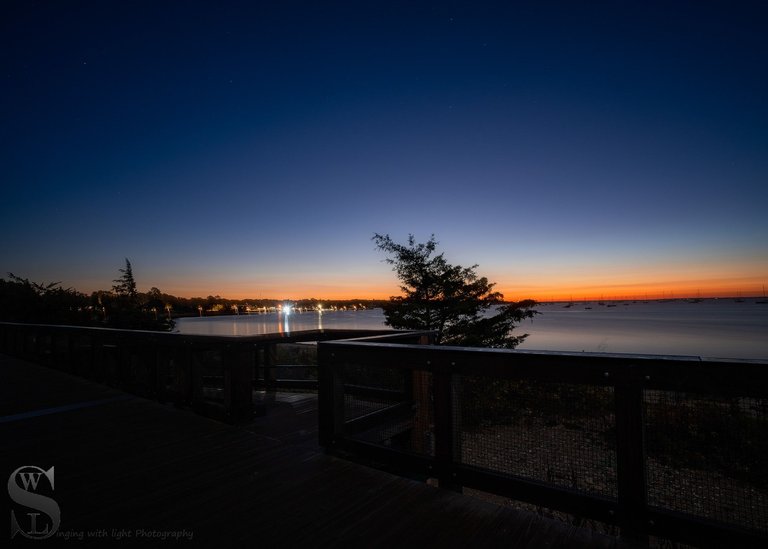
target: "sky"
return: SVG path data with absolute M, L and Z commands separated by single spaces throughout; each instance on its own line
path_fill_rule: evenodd
M 509 299 L 543 299 L 761 295 L 768 275 L 768 7 L 764 2 L 686 1 L 506 2 L 205 2 L 4 0 L 0 5 L 0 163 L 3 199 L 0 203 L 0 272 L 89 292 L 110 287 L 129 257 L 140 292 L 153 287 L 174 295 L 294 299 L 385 298 L 399 293 L 396 277 L 370 238 L 380 232 L 404 243 L 410 233 L 424 243 L 433 233 L 450 263 L 474 265 Z

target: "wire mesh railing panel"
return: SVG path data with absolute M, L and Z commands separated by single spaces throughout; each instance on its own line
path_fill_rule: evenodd
M 54 342 L 53 351 L 59 361 L 64 361 L 69 353 L 70 351 L 70 339 L 67 337 L 55 337 Z
M 88 336 L 74 334 L 76 335 L 71 336 L 70 349 L 70 367 L 72 372 L 79 375 L 87 376 L 91 373 L 93 356 L 94 352 L 92 347 L 91 340 Z
M 344 419 L 348 421 L 401 402 L 406 398 L 406 374 L 411 373 L 389 368 L 371 367 L 356 364 L 344 366 L 343 372 L 345 405 L 344 410 Z
M 291 365 L 281 364 L 273 367 L 274 377 L 281 380 L 306 380 L 317 381 L 317 366 L 305 365 Z
M 432 401 L 432 375 L 427 372 L 375 367 L 371 368 L 356 365 L 346 367 L 344 371 L 344 417 L 350 438 L 405 451 L 429 455 L 434 455 L 434 417 Z
M 345 392 L 344 397 L 344 416 L 345 422 L 363 417 L 375 412 L 380 411 L 397 404 L 398 401 L 381 397 L 377 397 L 369 394 L 364 394 Z
M 267 374 L 267 376 L 278 380 L 303 381 L 317 381 L 318 377 L 318 367 L 317 348 L 316 344 L 302 343 L 276 344 L 275 363 Z
M 498 473 L 522 477 L 608 497 L 617 496 L 614 401 L 613 389 L 609 387 L 463 376 L 456 381 L 455 423 L 459 428 L 462 462 Z
M 717 521 L 768 532 L 768 399 L 755 398 L 711 396 L 687 393 L 645 390 L 644 401 L 645 430 L 647 453 L 648 500 L 650 505 L 682 512 Z
M 127 352 L 124 376 L 128 378 L 132 392 L 146 396 L 151 396 L 154 394 L 156 377 L 157 354 L 154 348 L 135 347 L 127 348 Z
M 346 364 L 343 369 L 343 378 L 345 385 L 362 386 L 367 386 L 379 389 L 403 392 L 408 384 L 408 375 L 411 371 L 405 371 L 394 368 L 390 368 L 375 366 L 369 366 L 357 363 Z
M 317 351 L 317 345 L 313 342 L 308 343 L 298 343 L 276 344 L 276 354 L 275 358 L 276 364 L 283 365 L 296 365 L 317 366 L 318 362 Z
M 158 363 L 157 370 L 158 388 L 164 398 L 165 393 L 171 393 L 181 390 L 176 385 L 179 374 L 178 370 L 180 369 L 178 356 L 176 356 L 177 352 L 173 349 L 161 348 L 158 352 Z
M 224 390 L 224 355 L 225 351 L 218 349 L 195 349 L 192 354 L 192 361 L 199 369 L 200 375 L 199 379 L 202 383 L 202 395 L 204 400 L 218 403 L 222 403 L 225 399 Z

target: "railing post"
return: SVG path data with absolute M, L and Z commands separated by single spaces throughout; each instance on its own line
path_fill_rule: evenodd
M 133 355 L 131 346 L 126 337 L 121 334 L 116 339 L 116 356 L 118 388 L 127 392 L 135 393 L 134 385 L 132 377 L 130 373 L 133 359 Z
M 104 384 L 109 386 L 109 381 L 107 361 L 107 354 L 105 350 L 105 343 L 103 335 L 95 335 L 89 338 L 89 343 L 91 352 L 89 360 L 84 373 L 82 369 L 78 375 Z
M 197 378 L 201 372 L 194 355 L 193 345 L 188 341 L 184 341 L 183 344 L 174 348 L 174 383 L 176 391 L 176 406 L 190 406 L 193 410 L 198 411 L 198 406 L 202 399 L 202 380 Z
M 50 368 L 55 366 L 52 358 L 52 353 L 50 352 L 49 337 L 50 331 L 46 328 L 42 328 L 38 334 L 37 349 L 38 363 Z
M 415 412 L 411 437 L 411 447 L 416 453 L 430 454 L 434 446 L 434 424 L 435 424 L 432 395 L 430 391 L 430 381 L 429 372 L 422 370 L 405 370 L 404 375 L 409 376 L 408 382 L 404 384 L 405 390 L 411 393 L 406 393 L 411 399 L 415 406 Z
M 462 486 L 456 482 L 454 467 L 458 440 L 454 422 L 454 402 L 452 382 L 452 371 L 445 365 L 438 365 L 433 374 L 434 427 L 435 431 L 435 459 L 437 468 L 439 487 L 462 493 Z
M 192 343 L 188 343 L 184 347 L 184 358 L 180 366 L 184 371 L 184 375 L 186 379 L 186 385 L 184 388 L 184 392 L 186 403 L 190 405 L 194 411 L 204 416 L 204 398 L 203 369 L 200 361 L 199 356 L 195 356 L 195 351 L 201 352 Z
M 166 383 L 167 367 L 170 362 L 168 350 L 166 346 L 162 345 L 158 345 L 156 352 L 156 361 L 155 382 L 157 398 L 159 402 L 164 403 L 166 402 L 167 394 Z
M 61 369 L 58 358 L 57 351 L 57 336 L 58 334 L 56 330 L 49 328 L 47 332 L 46 342 L 47 346 L 46 351 L 50 366 L 55 369 Z
M 41 344 L 40 329 L 35 327 L 32 332 L 32 338 L 30 354 L 29 360 L 35 362 L 41 362 Z
M 73 334 L 67 330 L 64 335 L 66 343 L 65 360 L 65 371 L 70 374 L 73 373 L 75 357 L 74 356 L 74 351 Z
M 154 341 L 152 346 L 150 348 L 150 355 L 147 359 L 146 373 L 147 377 L 147 383 L 149 387 L 150 394 L 155 400 L 162 400 L 161 393 L 160 377 L 161 367 L 161 350 L 159 341 Z
M 647 488 L 645 457 L 643 409 L 643 387 L 633 367 L 626 371 L 626 378 L 619 380 L 615 386 L 616 426 L 618 505 L 621 536 L 645 543 L 648 541 Z
M 224 399 L 227 416 L 232 423 L 238 423 L 250 421 L 253 416 L 253 403 L 251 381 L 251 369 L 253 362 L 253 351 L 251 347 L 239 345 L 231 345 L 224 351 Z
M 250 366 L 250 384 L 252 391 L 254 391 L 261 388 L 259 381 L 259 372 L 263 363 L 263 353 L 261 345 L 252 345 L 251 350 L 252 348 L 251 358 L 252 362 Z M 254 416 L 263 416 L 267 414 L 267 398 L 263 398 L 255 399 L 254 395 Z
M 412 451 L 422 454 L 431 454 L 436 443 L 435 438 L 435 412 L 433 402 L 434 382 L 434 377 L 430 378 L 430 371 L 422 369 L 403 370 L 405 396 L 412 401 L 415 407 L 414 411 L 413 426 L 410 437 L 410 443 Z M 427 345 L 431 343 L 431 334 L 419 336 L 418 345 Z M 431 365 L 430 360 L 425 363 L 428 369 Z
M 263 349 L 261 345 L 255 346 L 253 369 L 253 382 L 255 388 L 260 386 L 259 380 L 261 375 L 260 371 L 263 367 Z
M 275 367 L 277 359 L 277 344 L 271 343 L 264 346 L 264 357 L 263 368 L 265 389 L 269 391 L 275 391 L 275 384 L 276 374 Z
M 344 424 L 344 394 L 343 379 L 340 367 L 336 362 L 335 355 L 323 342 L 318 342 L 318 410 L 319 444 L 327 449 L 331 447 L 337 434 L 343 434 Z

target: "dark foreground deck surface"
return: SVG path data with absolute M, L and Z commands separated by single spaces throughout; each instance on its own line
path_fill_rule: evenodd
M 519 511 L 501 507 L 326 455 L 317 443 L 315 396 L 279 395 L 268 407 L 268 414 L 243 427 L 233 427 L 45 368 L 0 355 L 0 459 L 3 487 L 13 471 L 22 465 L 55 466 L 55 498 L 61 509 L 61 524 L 57 537 L 42 541 L 26 540 L 17 535 L 10 544 L 37 546 L 121 545 L 251 547 L 624 547 L 618 540 Z M 0 539 L 9 540 L 8 506 L 12 503 L 4 488 Z M 120 533 L 131 535 L 118 540 Z

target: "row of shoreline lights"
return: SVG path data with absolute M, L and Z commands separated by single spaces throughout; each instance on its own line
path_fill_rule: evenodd
M 287 304 L 278 305 L 277 312 L 288 315 L 296 311 L 300 312 L 306 312 L 314 310 L 321 314 L 327 310 L 323 308 L 322 304 L 318 305 L 313 309 L 308 308 L 296 307 L 294 305 L 285 303 Z M 336 306 L 326 309 L 332 311 L 339 310 Z M 356 310 L 359 308 L 356 306 L 352 306 L 351 309 Z M 340 310 L 347 310 L 347 307 L 344 307 Z
M 287 315 L 291 314 L 296 308 L 290 304 L 282 304 L 277 306 L 277 312 Z M 232 305 L 232 309 L 235 313 L 239 315 L 241 309 L 236 305 Z M 200 316 L 203 316 L 204 309 L 200 304 L 198 307 L 198 312 Z M 323 309 L 322 305 L 318 305 L 316 309 L 318 313 L 322 313 Z M 251 312 L 250 308 L 246 306 L 246 312 Z M 302 308 L 298 308 L 299 311 L 302 312 Z M 309 309 L 303 309 L 304 312 Z M 263 308 L 265 312 L 266 312 L 266 308 Z M 262 309 L 261 307 L 256 310 Z
M 261 307 L 252 309 L 248 306 L 243 307 L 246 313 L 257 312 L 269 312 L 269 310 L 275 311 L 279 314 L 289 315 L 295 312 L 307 312 L 316 311 L 320 314 L 326 311 L 349 310 L 358 311 L 358 306 L 345 307 L 339 308 L 334 306 L 326 310 L 321 303 L 314 308 L 297 307 L 289 303 L 284 303 L 271 308 Z M 239 306 L 235 304 L 230 307 L 235 314 L 239 315 L 241 310 Z M 198 305 L 198 314 L 202 317 L 205 310 L 202 305 Z M 361 304 L 359 309 L 366 309 Z M 170 313 L 170 306 L 167 306 Z
M 277 309 L 277 313 L 290 314 L 296 311 L 300 312 L 308 312 L 314 310 L 321 314 L 327 310 L 332 311 L 343 310 L 341 311 L 351 310 L 356 311 L 359 309 L 365 309 L 365 307 L 361 305 L 360 307 L 354 305 L 350 307 L 345 306 L 340 308 L 334 306 L 329 309 L 324 309 L 322 304 L 318 305 L 313 309 L 304 307 L 295 307 L 294 305 L 285 303 L 287 304 L 278 305 Z

